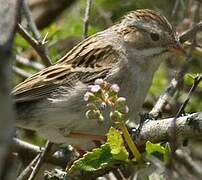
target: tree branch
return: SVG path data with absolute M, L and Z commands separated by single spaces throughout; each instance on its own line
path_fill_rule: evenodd
M 27 21 L 29 28 L 32 32 L 35 39 L 36 40 L 39 47 L 43 56 L 41 56 L 42 58 L 42 62 L 43 62 L 45 66 L 50 66 L 51 64 L 51 60 L 48 54 L 48 50 L 45 45 L 45 40 L 42 40 L 41 37 L 40 32 L 39 32 L 35 23 L 32 16 L 31 12 L 27 3 L 26 0 L 22 0 L 22 7 L 24 11 L 25 17 Z
M 134 141 L 139 147 L 143 147 L 147 141 L 150 141 L 154 143 L 158 143 L 164 141 L 169 141 L 172 136 L 173 128 L 173 118 L 169 118 L 165 119 L 161 119 L 154 121 L 149 121 L 144 123 L 141 130 L 139 134 L 137 135 L 134 129 L 132 134 Z M 186 139 L 189 138 L 197 139 L 201 139 L 202 137 L 202 112 L 197 112 L 199 113 L 194 113 L 186 116 L 180 117 L 177 118 L 176 123 L 176 136 L 179 137 Z
M 18 75 L 22 77 L 24 79 L 28 78 L 28 77 L 32 76 L 32 74 L 27 72 L 28 71 L 26 71 L 22 69 L 17 67 L 18 66 L 12 66 L 12 70 Z
M 177 78 L 173 78 L 170 83 L 168 87 L 167 87 L 165 91 L 159 98 L 152 109 L 149 113 L 150 114 L 154 117 L 158 117 L 163 108 L 167 103 L 170 98 L 174 95 L 177 89 L 179 82 L 175 79 Z
M 13 151 L 18 153 L 19 157 L 24 160 L 30 160 L 37 156 L 37 154 L 41 153 L 41 151 L 44 151 L 44 147 L 40 147 L 36 145 L 34 145 L 16 138 L 14 138 L 13 141 Z M 70 161 L 71 153 L 64 154 L 60 152 L 58 152 L 51 155 L 47 155 L 49 156 L 45 157 L 45 161 L 53 164 L 57 166 L 65 167 L 68 161 Z
M 193 39 L 193 38 L 196 34 L 197 32 L 202 31 L 202 21 L 200 21 L 200 22 L 196 24 L 190 29 L 189 29 L 181 34 L 179 38 L 181 43 L 183 43 L 191 39 Z
M 19 55 L 16 55 L 16 62 L 28 67 L 32 68 L 39 71 L 45 68 L 46 67 L 42 64 L 28 59 Z
M 23 27 L 21 24 L 18 24 L 17 26 L 17 30 L 20 35 L 31 45 L 41 58 L 45 66 L 50 66 L 51 64 L 50 58 L 48 56 L 45 50 L 44 51 L 44 47 L 43 43 L 42 43 L 39 41 L 38 41 L 31 36 Z
M 29 180 L 33 180 L 38 172 L 43 162 L 44 162 L 45 157 L 45 155 L 46 157 L 49 152 L 51 148 L 52 144 L 53 143 L 51 143 L 48 141 L 47 141 L 44 149 L 41 153 L 38 160 L 37 160 L 36 164 L 33 168 L 32 172 L 29 178 L 27 179 Z

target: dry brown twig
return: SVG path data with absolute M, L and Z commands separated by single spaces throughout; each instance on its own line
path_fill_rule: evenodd
M 51 60 L 48 54 L 48 51 L 45 45 L 47 42 L 46 37 L 47 39 L 47 34 L 42 40 L 40 34 L 40 33 L 37 28 L 33 19 L 30 11 L 28 6 L 26 2 L 26 0 L 23 0 L 23 8 L 25 16 L 26 19 L 29 26 L 29 29 L 32 31 L 34 38 L 24 29 L 22 25 L 18 24 L 17 29 L 20 35 L 26 40 L 27 40 L 30 45 L 36 50 L 38 54 L 41 58 L 42 61 L 45 66 L 49 66 L 52 64 L 51 61 Z
M 25 29 L 21 24 L 18 24 L 17 26 L 17 30 L 20 35 L 30 44 L 41 58 L 43 62 L 44 65 L 46 66 L 50 66 L 51 64 L 49 60 L 51 59 L 48 57 L 47 56 L 46 52 L 45 54 L 44 51 L 44 45 L 46 42 L 46 36 L 45 39 L 40 42 L 33 38 Z
M 27 0 L 22 0 L 22 8 L 24 12 L 24 14 L 28 24 L 30 30 L 32 31 L 33 35 L 37 41 L 40 41 L 41 39 L 40 33 L 37 28 L 35 23 L 32 17 L 32 15 L 28 5 Z

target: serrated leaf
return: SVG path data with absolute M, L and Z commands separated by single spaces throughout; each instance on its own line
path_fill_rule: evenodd
M 111 151 L 109 144 L 105 144 L 98 148 L 92 150 L 94 151 L 86 153 L 83 157 L 75 161 L 71 167 L 69 171 L 71 171 L 70 172 L 79 170 L 88 171 L 94 171 L 107 167 L 111 163 L 114 161 L 112 156 Z
M 128 153 L 124 145 L 124 142 L 122 137 L 118 130 L 112 127 L 111 127 L 107 135 L 107 142 L 109 145 L 111 149 L 111 153 L 114 159 L 122 161 L 127 161 L 128 159 L 129 154 Z

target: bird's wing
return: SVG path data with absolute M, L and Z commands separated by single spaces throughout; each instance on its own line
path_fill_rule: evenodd
M 89 40 L 91 41 L 85 40 L 69 52 L 65 57 L 60 60 L 56 64 L 46 68 L 27 79 L 23 82 L 16 86 L 13 91 L 15 102 L 24 102 L 37 100 L 48 96 L 57 88 L 62 85 L 69 87 L 74 87 L 74 85 L 80 81 L 87 84 L 92 82 L 98 78 L 105 78 L 109 72 L 111 68 L 118 60 L 118 54 L 110 45 L 104 44 L 100 41 L 94 39 L 95 37 Z

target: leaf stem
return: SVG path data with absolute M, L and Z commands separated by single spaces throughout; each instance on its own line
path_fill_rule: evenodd
M 137 147 L 134 143 L 130 135 L 126 126 L 123 122 L 119 122 L 120 127 L 123 133 L 123 135 L 125 139 L 127 144 L 128 144 L 129 148 L 131 151 L 133 155 L 136 159 L 138 161 L 140 161 L 141 157 L 141 155 Z

